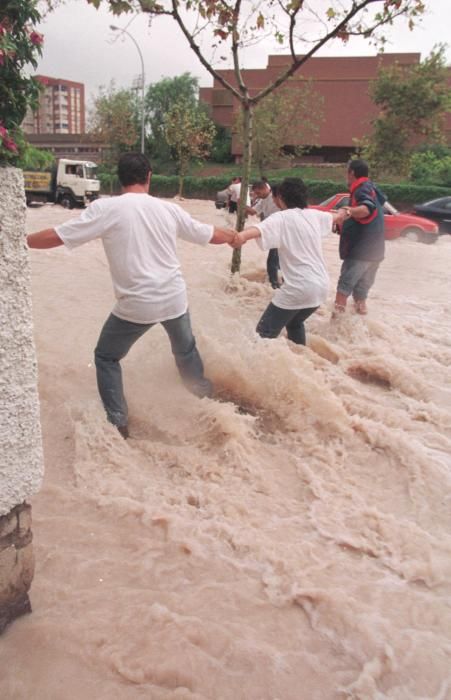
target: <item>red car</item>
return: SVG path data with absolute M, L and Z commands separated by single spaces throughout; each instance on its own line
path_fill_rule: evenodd
M 435 242 L 438 238 L 438 226 L 431 220 L 411 214 L 406 214 L 398 212 L 388 201 L 384 203 L 385 239 L 388 240 L 402 236 L 415 241 L 419 241 L 430 244 Z M 348 206 L 350 199 L 348 193 L 338 193 L 329 198 L 317 205 L 312 205 L 313 208 L 329 211 L 336 210 L 344 206 Z

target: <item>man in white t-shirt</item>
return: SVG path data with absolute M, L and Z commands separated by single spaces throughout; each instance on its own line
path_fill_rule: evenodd
M 178 206 L 152 197 L 148 194 L 152 172 L 148 158 L 138 153 L 125 153 L 118 162 L 118 174 L 122 187 L 122 196 L 96 200 L 77 218 L 50 229 L 46 229 L 28 236 L 27 241 L 30 248 L 50 248 L 64 244 L 69 250 L 96 238 L 101 238 L 110 269 L 116 303 L 101 332 L 95 352 L 98 389 L 109 421 L 116 426 L 124 438 L 128 438 L 128 411 L 123 389 L 120 361 L 140 336 L 157 323 L 161 323 L 168 334 L 176 363 L 183 382 L 190 391 L 200 397 L 212 395 L 212 385 L 204 375 L 204 368 L 192 333 L 188 309 L 186 289 L 176 251 L 177 238 L 203 245 L 209 243 L 218 244 L 232 242 L 235 233 L 196 221 Z
M 341 223 L 346 215 L 342 210 L 335 214 L 307 208 L 306 188 L 301 178 L 286 178 L 277 189 L 277 197 L 282 211 L 273 214 L 260 223 L 237 234 L 233 243 L 233 247 L 239 247 L 249 240 L 256 239 L 263 250 L 278 249 L 281 269 L 284 281 L 280 289 L 275 292 L 273 299 L 263 314 L 257 326 L 257 332 L 261 337 L 276 338 L 285 326 L 289 340 L 295 343 L 305 345 L 306 340 L 304 322 L 327 299 L 329 279 L 322 251 L 322 239 L 331 234 L 334 223 Z
M 267 181 L 262 180 L 254 183 L 251 188 L 251 194 L 256 197 L 256 201 L 251 207 L 247 207 L 247 214 L 260 216 L 259 217 L 262 222 L 269 216 L 280 211 L 280 209 L 274 197 L 273 190 Z M 277 248 L 272 248 L 268 253 L 266 267 L 269 281 L 274 290 L 281 286 L 280 285 L 278 273 L 280 268 Z

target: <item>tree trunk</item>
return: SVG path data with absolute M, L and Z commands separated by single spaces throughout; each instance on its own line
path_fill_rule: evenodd
M 178 197 L 180 198 L 182 197 L 184 180 L 184 176 L 185 175 L 181 174 L 179 176 L 179 184 Z
M 252 159 L 253 118 L 253 106 L 248 103 L 242 103 L 243 117 L 243 158 L 241 187 L 236 226 L 237 231 L 242 231 L 245 223 L 247 199 Z M 241 249 L 234 249 L 232 257 L 231 270 L 232 274 L 240 271 L 241 261 Z

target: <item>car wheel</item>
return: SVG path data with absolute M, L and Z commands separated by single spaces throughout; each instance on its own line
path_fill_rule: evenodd
M 423 232 L 421 239 L 422 242 L 429 245 L 434 243 L 438 240 L 439 236 L 439 234 L 429 234 L 425 232 Z
M 401 232 L 401 236 L 406 238 L 412 241 L 418 242 L 418 241 L 422 240 L 422 238 L 423 232 L 419 229 L 414 227 L 410 227 L 405 229 L 405 230 Z
M 68 209 L 73 209 L 75 205 L 75 202 L 73 198 L 70 194 L 63 194 L 61 197 L 60 202 L 61 206 Z

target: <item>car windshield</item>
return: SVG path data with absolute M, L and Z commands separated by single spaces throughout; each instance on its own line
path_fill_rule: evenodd
M 85 163 L 84 168 L 85 178 L 88 179 L 97 179 L 97 166 L 93 165 L 86 165 Z
M 391 204 L 387 201 L 384 204 L 384 213 L 386 213 L 394 215 L 399 214 L 399 211 Z

